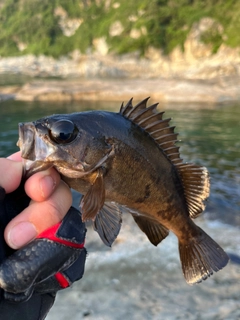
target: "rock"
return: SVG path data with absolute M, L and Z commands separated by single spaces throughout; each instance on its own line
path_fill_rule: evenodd
M 231 79 L 224 78 L 220 81 L 207 81 L 185 80 L 161 79 L 133 79 L 115 80 L 111 79 L 77 80 L 55 81 L 51 80 L 41 80 L 30 82 L 14 92 L 12 90 L 12 98 L 17 100 L 28 101 L 39 100 L 44 101 L 65 100 L 63 101 L 82 100 L 111 101 L 127 101 L 132 97 L 137 100 L 141 100 L 149 96 L 155 101 L 166 103 L 171 102 L 192 102 L 219 103 L 227 101 L 240 101 L 240 77 L 230 78 Z
M 203 43 L 202 38 L 204 34 L 205 33 L 210 30 L 214 29 L 221 33 L 223 32 L 223 27 L 213 19 L 211 18 L 202 18 L 199 22 L 194 24 L 184 44 L 184 56 L 185 60 L 189 62 L 204 58 L 210 57 L 212 54 L 212 45 Z
M 14 85 L 12 86 L 5 86 L 0 88 L 0 102 L 3 101 L 15 99 L 15 97 L 17 93 L 21 88 L 21 86 L 18 86 Z
M 117 20 L 118 21 L 116 21 L 110 26 L 109 33 L 110 36 L 113 37 L 121 35 L 124 30 L 124 28 L 121 22 Z
M 75 34 L 76 31 L 80 26 L 83 22 L 83 19 L 79 19 L 75 18 L 76 19 L 70 19 L 68 16 L 67 11 L 66 11 L 60 6 L 58 7 L 56 7 L 54 11 L 54 16 L 59 17 L 59 21 L 58 24 L 62 31 L 65 36 L 69 37 Z
M 99 38 L 93 39 L 93 45 L 95 49 L 96 53 L 98 53 L 102 55 L 106 56 L 107 52 L 108 54 L 109 48 L 109 47 L 106 41 L 106 37 L 103 37 Z
M 141 33 L 142 34 L 140 29 L 132 28 L 134 29 L 131 29 L 129 36 L 130 34 L 130 38 L 137 39 L 141 37 Z

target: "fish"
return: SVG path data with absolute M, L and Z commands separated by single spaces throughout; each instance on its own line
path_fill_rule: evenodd
M 167 237 L 170 231 L 178 237 L 179 251 L 183 274 L 188 284 L 200 283 L 227 265 L 229 259 L 227 254 L 215 241 L 192 221 L 199 216 L 205 208 L 210 191 L 210 180 L 208 171 L 205 167 L 183 162 L 177 143 L 178 139 L 175 127 L 170 124 L 171 118 L 163 118 L 164 111 L 157 111 L 158 102 L 148 106 L 149 97 L 134 106 L 131 98 L 126 104 L 122 103 L 119 113 L 99 110 L 79 112 L 68 114 L 58 114 L 45 117 L 36 121 L 19 124 L 19 139 L 17 144 L 20 148 L 24 162 L 25 178 L 29 177 L 36 172 L 53 167 L 59 172 L 62 178 L 69 186 L 83 195 L 80 202 L 80 209 L 83 221 L 92 220 L 95 229 L 105 244 L 111 246 L 118 235 L 122 222 L 122 212 L 129 212 L 141 231 L 145 233 L 150 242 L 156 246 Z

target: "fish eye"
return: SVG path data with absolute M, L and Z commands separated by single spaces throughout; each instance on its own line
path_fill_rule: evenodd
M 77 128 L 72 121 L 68 120 L 59 120 L 54 123 L 49 131 L 50 137 L 54 142 L 61 144 L 66 144 L 72 142 L 76 137 L 78 133 L 78 129 Z

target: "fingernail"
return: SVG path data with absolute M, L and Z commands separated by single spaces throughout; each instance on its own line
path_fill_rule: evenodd
M 9 231 L 8 236 L 8 243 L 13 249 L 17 249 L 21 247 L 29 242 L 34 239 L 37 235 L 37 231 L 35 227 L 32 223 L 28 222 L 20 222 L 20 223 L 16 225 Z
M 42 178 L 39 183 L 40 183 L 40 187 L 41 193 L 43 198 L 47 198 L 52 192 L 56 184 L 56 183 L 51 176 L 47 175 Z

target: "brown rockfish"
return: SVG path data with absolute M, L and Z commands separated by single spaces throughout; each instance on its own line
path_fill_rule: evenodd
M 163 119 L 163 112 L 157 112 L 157 103 L 148 107 L 146 99 L 132 107 L 132 100 L 122 106 L 119 113 L 100 111 L 93 111 L 68 114 L 53 115 L 33 122 L 19 124 L 19 138 L 18 145 L 25 160 L 25 173 L 27 178 L 38 171 L 53 167 L 61 174 L 63 180 L 72 188 L 83 194 L 80 206 L 83 220 L 93 220 L 95 229 L 105 244 L 110 246 L 118 235 L 121 225 L 121 212 L 123 208 L 131 214 L 139 227 L 146 235 L 152 244 L 157 245 L 168 235 L 170 230 L 176 235 L 179 241 L 179 250 L 182 268 L 186 281 L 190 284 L 196 283 L 206 279 L 213 273 L 223 268 L 228 262 L 228 256 L 220 246 L 192 221 L 204 210 L 205 206 L 204 202 L 209 195 L 209 177 L 207 169 L 190 163 L 184 163 L 179 154 L 179 147 L 175 145 L 177 137 L 173 127 L 169 125 L 170 119 Z

